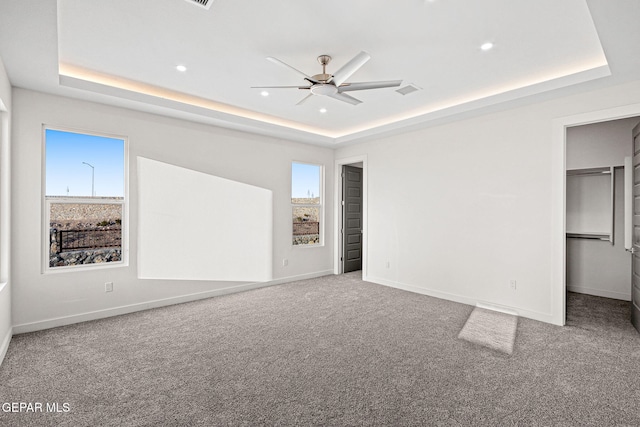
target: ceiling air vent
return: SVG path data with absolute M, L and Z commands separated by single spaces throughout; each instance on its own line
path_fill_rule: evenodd
M 396 90 L 396 92 L 400 93 L 402 95 L 406 95 L 416 91 L 420 90 L 420 88 L 412 84 L 409 84 L 405 86 Z
M 198 5 L 199 6 L 205 9 L 209 9 L 210 8 L 212 3 L 213 3 L 213 0 L 184 0 L 192 4 Z

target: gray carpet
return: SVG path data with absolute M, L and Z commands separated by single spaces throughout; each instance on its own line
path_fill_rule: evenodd
M 0 402 L 42 402 L 69 403 L 69 413 L 0 413 L 0 426 L 104 426 L 369 425 L 594 425 L 640 425 L 640 338 L 629 323 L 629 303 L 569 293 L 569 324 L 563 328 L 519 318 L 515 348 L 510 356 L 456 338 L 474 307 L 362 282 L 355 273 L 299 282 L 17 336 L 13 339 L 0 370 Z
M 508 354 L 512 354 L 515 340 L 518 316 L 479 307 L 475 307 L 458 336 L 458 338 L 489 348 Z

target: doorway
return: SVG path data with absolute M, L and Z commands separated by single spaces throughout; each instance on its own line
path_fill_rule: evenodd
M 343 273 L 347 273 L 362 270 L 362 174 L 362 166 L 361 162 L 357 164 L 342 166 L 342 227 L 341 231 L 342 239 L 342 257 Z
M 359 156 L 336 160 L 335 169 L 336 173 L 335 210 L 335 243 L 334 274 L 340 274 L 358 271 L 362 271 L 362 278 L 366 280 L 367 270 L 367 162 L 366 156 Z
M 566 194 L 566 129 L 570 127 L 619 119 L 640 115 L 640 104 L 632 104 L 619 107 L 562 117 L 552 120 L 551 126 L 552 130 L 552 151 L 551 156 L 552 164 L 551 189 L 550 193 L 551 197 L 551 287 L 550 311 L 546 316 L 549 322 L 558 325 L 564 325 L 566 321 L 566 216 L 565 208 Z

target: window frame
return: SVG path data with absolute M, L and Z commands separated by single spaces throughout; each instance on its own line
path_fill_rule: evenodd
M 129 225 L 129 138 L 121 135 L 68 127 L 42 124 L 42 142 L 41 149 L 42 155 L 41 176 L 41 218 L 42 222 L 41 237 L 41 274 L 53 274 L 100 269 L 129 267 Z M 46 134 L 47 130 L 66 132 L 122 140 L 124 145 L 123 150 L 123 186 L 123 199 L 111 201 L 106 199 L 86 200 L 80 200 L 63 197 L 55 197 L 55 201 L 47 199 L 46 190 L 46 173 L 47 147 Z M 50 215 L 52 203 L 73 204 L 118 204 L 122 205 L 121 238 L 121 260 L 103 263 L 96 263 L 53 267 L 49 267 L 50 253 Z
M 324 207 L 325 203 L 325 167 L 323 164 L 313 163 L 306 161 L 300 161 L 294 160 L 291 161 L 290 174 L 290 196 L 289 194 L 291 220 L 290 223 L 290 245 L 294 248 L 310 248 L 323 247 L 325 244 L 325 211 Z M 293 196 L 292 192 L 293 188 L 293 164 L 300 164 L 304 165 L 315 166 L 319 168 L 319 204 L 297 203 L 293 203 Z M 297 207 L 305 207 L 318 208 L 319 236 L 319 242 L 316 244 L 293 244 L 293 209 Z

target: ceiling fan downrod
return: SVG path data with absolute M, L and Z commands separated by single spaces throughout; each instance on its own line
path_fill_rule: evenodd
M 312 76 L 313 79 L 319 82 L 323 83 L 327 83 L 333 76 L 329 74 L 326 73 L 326 68 L 327 64 L 332 60 L 331 56 L 327 55 L 321 55 L 317 57 L 318 62 L 322 65 L 322 74 L 319 74 Z

